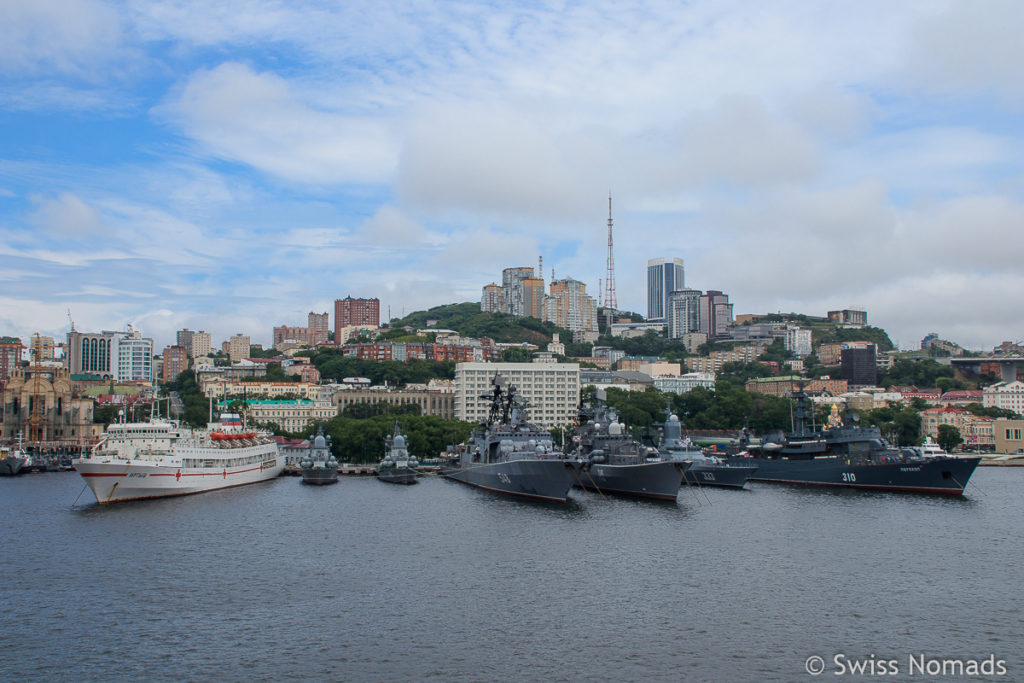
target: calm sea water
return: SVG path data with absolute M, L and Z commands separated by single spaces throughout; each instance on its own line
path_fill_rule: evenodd
M 862 676 L 858 680 L 1024 680 L 1024 469 L 979 468 L 964 499 L 820 490 L 750 484 L 750 491 L 683 490 L 674 505 L 577 494 L 569 505 L 530 504 L 433 478 L 407 488 L 354 477 L 325 488 L 303 486 L 297 477 L 197 496 L 99 507 L 88 490 L 72 505 L 84 486 L 76 473 L 48 473 L 0 480 L 0 513 L 3 518 L 0 680 L 89 681 L 133 680 L 562 681 L 592 680 L 811 681 L 804 664 L 811 655 L 824 658 L 824 680 L 850 680 L 847 662 L 895 661 L 899 676 Z M 954 677 L 911 671 L 909 658 L 983 660 L 991 655 L 1005 662 L 1005 675 Z

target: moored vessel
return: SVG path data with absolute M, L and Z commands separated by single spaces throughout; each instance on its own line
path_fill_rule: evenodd
M 743 488 L 750 477 L 759 467 L 755 464 L 727 463 L 717 456 L 708 456 L 699 448 L 692 444 L 691 439 L 682 437 L 682 426 L 677 416 L 667 407 L 665 420 L 659 451 L 662 457 L 674 461 L 690 462 L 690 467 L 684 474 L 684 481 L 694 485 L 730 488 Z
M 581 407 L 579 413 L 579 424 L 573 432 L 574 453 L 589 461 L 589 467 L 580 473 L 575 483 L 578 488 L 621 495 L 666 500 L 675 500 L 690 462 L 672 461 L 660 457 L 657 450 L 643 445 L 631 438 L 623 424 L 618 421 L 617 411 L 605 404 L 606 395 L 603 389 L 597 389 L 593 406 L 588 409 Z
M 338 463 L 331 451 L 331 441 L 329 436 L 325 437 L 320 427 L 312 442 L 309 453 L 300 461 L 300 468 L 303 484 L 324 485 L 337 483 L 339 474 Z
M 835 405 L 824 428 L 818 431 L 807 428 L 806 392 L 800 390 L 794 393 L 795 402 L 793 431 L 787 435 L 778 434 L 766 436 L 761 445 L 729 458 L 729 463 L 758 465 L 752 480 L 791 484 L 829 486 L 900 492 L 961 495 L 981 458 L 977 457 L 923 456 L 911 451 L 902 451 L 888 446 L 877 427 L 859 426 L 855 415 L 843 420 Z
M 377 470 L 377 476 L 381 481 L 392 483 L 409 485 L 417 483 L 417 473 L 418 463 L 417 459 L 409 454 L 406 443 L 407 439 L 400 431 L 398 421 L 395 422 L 394 434 L 387 436 L 385 444 L 385 455 L 378 465 Z
M 151 417 L 147 422 L 113 422 L 88 456 L 74 461 L 74 466 L 101 504 L 132 500 L 185 495 L 254 483 L 277 477 L 285 465 L 275 442 L 266 433 L 243 430 L 239 415 L 221 414 L 219 422 L 209 424 L 205 430 L 181 427 L 177 421 Z
M 514 387 L 505 388 L 506 380 L 497 374 L 492 381 L 494 391 L 485 397 L 491 400 L 488 422 L 475 430 L 468 441 L 449 454 L 442 466 L 444 477 L 476 487 L 504 494 L 548 501 L 565 502 L 571 487 L 584 467 L 583 459 L 568 456 L 555 447 L 550 434 L 542 428 L 528 422 L 526 406 L 518 397 Z
M 15 448 L 4 446 L 0 448 L 0 476 L 14 476 L 20 474 L 27 461 L 27 457 L 21 448 Z

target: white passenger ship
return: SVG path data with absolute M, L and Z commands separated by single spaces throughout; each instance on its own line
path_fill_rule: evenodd
M 191 494 L 254 483 L 277 477 L 283 470 L 284 458 L 279 452 L 277 443 L 264 433 L 243 430 L 239 415 L 222 414 L 218 423 L 210 423 L 204 431 L 181 427 L 177 421 L 153 418 L 146 422 L 122 422 L 110 424 L 101 440 L 87 457 L 74 461 L 74 466 L 101 504 L 115 502 Z

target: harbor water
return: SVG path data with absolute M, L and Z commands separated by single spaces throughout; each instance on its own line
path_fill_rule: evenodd
M 574 491 L 569 505 L 537 504 L 499 496 L 436 477 L 412 487 L 389 486 L 370 478 L 344 478 L 334 487 L 309 487 L 292 478 L 188 497 L 99 506 L 73 471 L 0 479 L 0 509 L 3 519 L 0 681 L 240 680 L 453 681 L 809 681 L 816 666 L 826 680 L 1024 680 L 1024 468 L 979 468 L 964 498 L 889 494 L 752 484 L 748 490 L 683 489 L 676 503 L 629 500 Z

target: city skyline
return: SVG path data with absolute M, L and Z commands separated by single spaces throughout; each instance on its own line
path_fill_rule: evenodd
M 240 332 L 267 346 L 274 325 L 304 325 L 309 311 L 328 311 L 339 297 L 379 297 L 381 320 L 447 303 L 475 301 L 496 272 L 545 260 L 544 279 L 574 277 L 596 293 L 605 274 L 608 192 L 614 197 L 617 308 L 645 314 L 647 260 L 667 255 L 685 260 L 687 286 L 728 292 L 737 314 L 861 308 L 903 348 L 915 347 L 930 331 L 975 351 L 1024 337 L 1023 271 L 1012 247 L 1024 218 L 1021 111 L 1024 9 L 1014 3 L 933 3 L 925 5 L 827 6 L 809 2 L 766 8 L 750 2 L 594 3 L 542 7 L 393 4 L 369 9 L 322 4 L 206 3 L 146 4 L 57 0 L 49 3 L 8 3 L 0 11 L 5 33 L 0 55 L 0 333 L 27 338 L 35 332 L 63 339 L 71 317 L 80 331 L 137 327 L 162 350 L 180 329 L 207 330 L 220 341 Z

